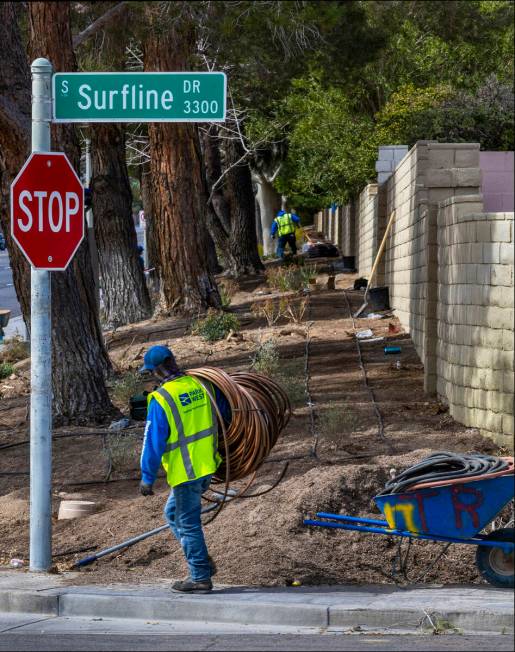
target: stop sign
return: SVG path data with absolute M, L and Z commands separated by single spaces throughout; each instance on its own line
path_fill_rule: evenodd
M 65 270 L 84 237 L 84 189 L 76 173 L 64 153 L 53 152 L 51 153 L 32 153 L 11 185 L 11 233 L 33 268 L 45 270 Z

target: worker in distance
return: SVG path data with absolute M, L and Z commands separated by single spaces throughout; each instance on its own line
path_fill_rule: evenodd
M 172 491 L 163 510 L 172 532 L 181 546 L 188 565 L 190 575 L 185 580 L 177 581 L 171 586 L 174 591 L 205 593 L 213 589 L 212 578 L 216 571 L 215 564 L 208 554 L 201 522 L 201 495 L 209 488 L 212 476 L 222 461 L 218 449 L 218 424 L 216 410 L 210 399 L 209 394 L 213 397 L 224 420 L 230 423 L 230 409 L 226 399 L 217 388 L 206 381 L 200 381 L 186 374 L 179 367 L 171 350 L 164 346 L 153 346 L 146 352 L 140 372 L 153 374 L 160 384 L 148 397 L 147 419 L 140 462 L 141 470 L 140 493 L 145 496 L 153 495 L 153 486 L 161 463 Z

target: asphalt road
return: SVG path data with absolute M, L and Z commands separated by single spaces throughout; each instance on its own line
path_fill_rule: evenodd
M 12 275 L 7 250 L 3 251 L 0 251 L 0 309 L 7 309 L 11 310 L 11 319 L 21 315 L 21 312 L 14 288 L 12 279 Z M 143 245 L 143 230 L 138 226 L 136 229 L 138 244 Z
M 0 308 L 11 310 L 11 319 L 21 314 L 21 311 L 16 296 L 13 284 L 11 270 L 7 251 L 0 251 Z
M 0 635 L 0 650 L 21 652 L 29 651 L 143 651 L 185 650 L 200 651 L 263 651 L 272 650 L 297 651 L 379 651 L 450 651 L 457 652 L 462 651 L 513 650 L 511 636 L 473 636 L 451 635 L 428 636 L 414 635 L 390 636 L 372 635 L 328 634 L 291 635 L 249 634 L 196 635 L 192 634 L 129 634 L 131 635 L 89 633 L 67 634 L 52 633 L 42 635 L 11 632 Z

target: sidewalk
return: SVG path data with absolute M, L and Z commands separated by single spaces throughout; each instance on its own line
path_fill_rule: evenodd
M 185 595 L 172 592 L 169 587 L 171 582 L 166 580 L 150 585 L 89 585 L 79 586 L 67 585 L 77 574 L 69 573 L 59 576 L 34 574 L 24 571 L 0 570 L 0 613 L 16 613 L 74 617 L 142 619 L 163 622 L 191 621 L 259 625 L 270 625 L 358 631 L 408 632 L 449 631 L 455 628 L 463 633 L 507 634 L 513 632 L 513 591 L 483 586 L 414 587 L 405 589 L 392 586 L 332 586 L 285 588 L 216 587 L 209 595 Z

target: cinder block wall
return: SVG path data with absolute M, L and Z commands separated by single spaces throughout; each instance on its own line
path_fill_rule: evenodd
M 355 214 L 355 207 L 353 202 L 341 207 L 341 241 L 339 244 L 341 252 L 343 256 L 356 256 L 356 245 Z
M 494 152 L 484 151 L 480 153 L 480 165 L 482 173 L 482 192 L 485 210 L 491 212 L 501 211 L 499 212 L 513 211 L 515 207 L 514 172 L 515 167 L 514 156 L 514 152 Z
M 425 369 L 425 389 L 430 393 L 436 392 L 436 361 L 437 319 L 436 312 L 437 290 L 437 211 L 439 202 L 450 197 L 479 192 L 481 176 L 479 166 L 479 144 L 447 144 L 420 140 L 401 161 L 390 178 L 379 190 L 385 193 L 385 216 L 378 215 L 379 224 L 390 216 L 395 209 L 395 218 L 386 243 L 384 260 L 376 283 L 389 286 L 390 303 L 405 328 L 411 335 Z
M 476 195 L 451 198 L 441 203 L 438 213 L 438 239 L 437 364 L 437 389 L 439 396 L 449 404 L 450 414 L 458 421 L 468 426 L 475 427 L 511 447 L 514 427 L 514 213 L 483 213 L 482 196 Z
M 381 211 L 379 189 L 378 184 L 368 184 L 360 194 L 357 201 L 356 222 L 356 228 L 359 232 L 358 253 L 358 273 L 362 276 L 368 278 L 372 269 L 380 240 L 384 231 L 381 230 L 383 216 Z

